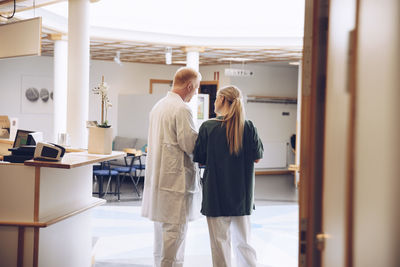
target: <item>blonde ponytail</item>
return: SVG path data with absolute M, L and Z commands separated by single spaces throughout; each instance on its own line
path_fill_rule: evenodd
M 228 113 L 224 117 L 222 125 L 226 125 L 226 135 L 230 154 L 238 155 L 242 148 L 242 144 L 244 127 L 244 123 L 245 117 L 241 91 L 235 86 L 228 86 L 219 90 L 217 94 L 224 96 L 225 100 L 229 102 L 229 109 Z

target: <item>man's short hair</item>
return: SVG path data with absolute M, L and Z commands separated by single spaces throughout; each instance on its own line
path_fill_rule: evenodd
M 183 85 L 189 81 L 196 79 L 200 81 L 201 79 L 202 78 L 200 73 L 194 69 L 189 67 L 180 67 L 176 72 L 174 76 L 173 84 L 173 88 L 175 86 L 179 86 Z

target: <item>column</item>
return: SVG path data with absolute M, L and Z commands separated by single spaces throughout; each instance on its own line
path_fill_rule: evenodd
M 68 55 L 68 44 L 61 34 L 50 34 L 49 38 L 54 41 L 54 56 L 53 58 L 54 64 L 53 68 L 54 74 L 53 105 L 54 105 L 53 126 L 53 142 L 57 143 L 57 138 L 59 133 L 66 133 L 67 129 L 67 85 Z
M 186 55 L 186 59 L 187 67 L 190 67 L 198 71 L 199 69 L 199 53 L 201 49 L 197 47 L 186 47 L 185 49 Z M 198 100 L 197 95 L 198 94 L 194 95 L 190 102 L 188 104 L 190 107 L 192 111 L 194 123 L 195 123 L 196 129 L 199 129 L 200 126 L 197 120 L 198 104 Z
M 87 143 L 88 133 L 86 127 L 86 121 L 88 120 L 89 106 L 89 67 L 90 47 L 89 26 L 90 4 L 89 0 L 69 0 L 68 21 L 68 80 L 67 113 L 67 132 L 70 136 L 70 143 L 72 147 L 81 148 L 87 148 Z

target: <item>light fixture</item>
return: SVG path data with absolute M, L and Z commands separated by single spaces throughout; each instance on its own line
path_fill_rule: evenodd
M 182 65 L 186 65 L 187 63 L 187 61 L 182 60 L 178 61 L 180 60 L 172 62 L 175 64 Z
M 220 58 L 219 61 L 227 61 L 242 62 L 251 61 L 254 59 L 248 58 L 236 58 L 232 57 L 230 58 Z
M 122 63 L 120 59 L 120 51 L 117 51 L 116 54 L 117 55 L 113 58 L 114 62 L 121 66 L 122 66 Z
M 172 64 L 172 49 L 171 47 L 167 47 L 166 50 L 165 54 L 166 64 L 168 65 Z
M 299 62 L 297 61 L 295 62 L 289 62 L 289 65 L 299 65 Z

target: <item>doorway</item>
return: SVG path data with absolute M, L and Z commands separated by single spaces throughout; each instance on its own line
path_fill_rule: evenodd
M 209 96 L 209 118 L 215 118 L 216 116 L 216 114 L 214 110 L 214 103 L 216 99 L 217 92 L 219 83 L 218 81 L 201 81 L 200 83 L 199 94 L 208 94 Z

